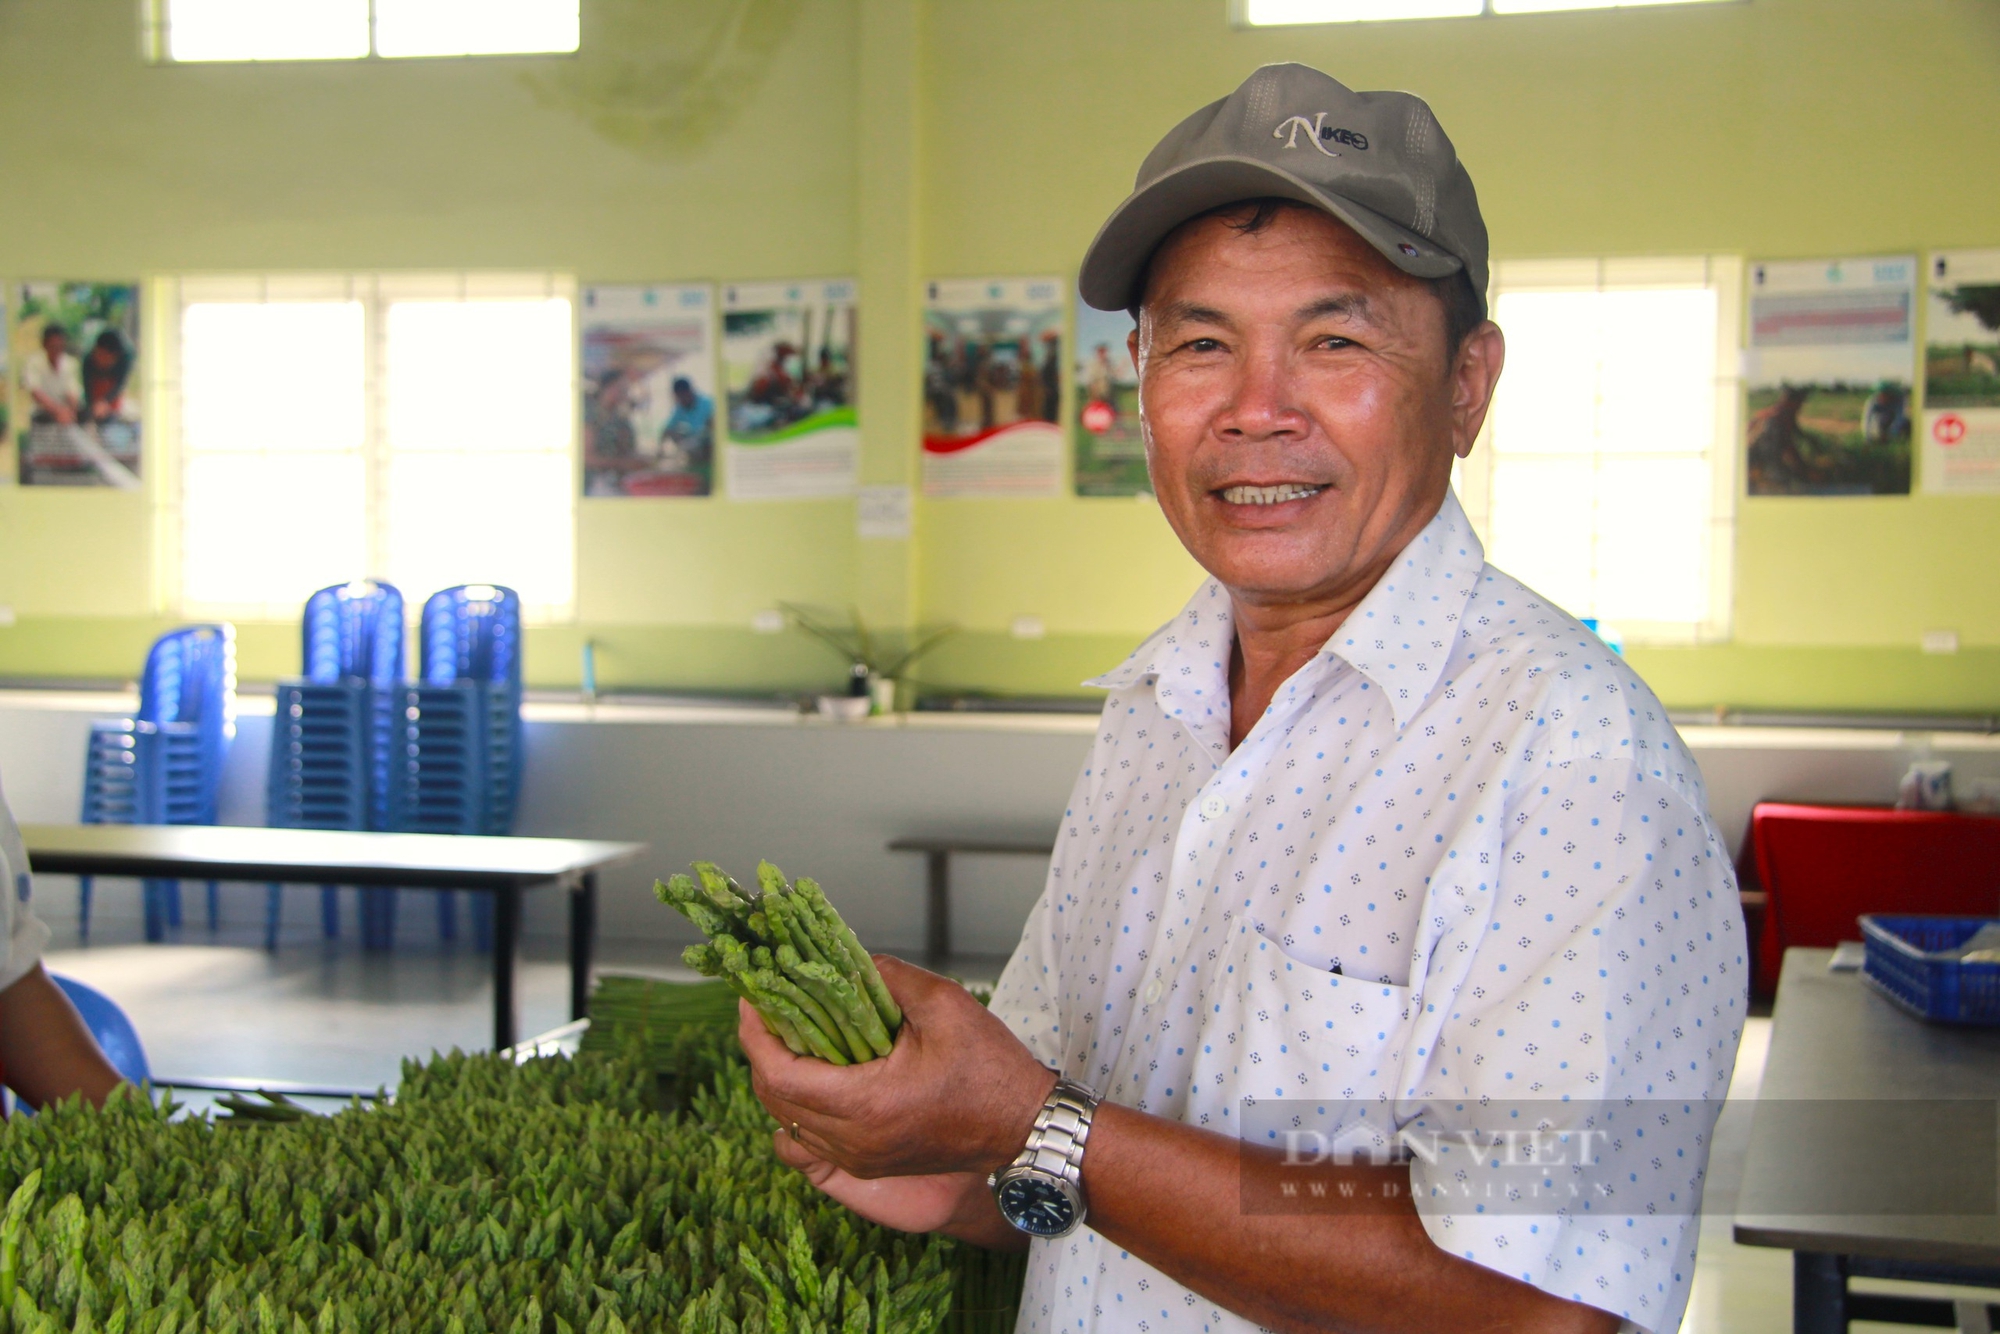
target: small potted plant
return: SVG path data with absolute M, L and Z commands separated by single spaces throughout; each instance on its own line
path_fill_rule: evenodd
M 845 624 L 814 609 L 787 603 L 780 606 L 795 625 L 841 655 L 850 665 L 849 697 L 869 700 L 866 712 L 885 714 L 896 710 L 898 683 L 910 666 L 956 631 L 953 625 L 879 635 L 870 632 L 858 609 L 850 606 Z M 823 700 L 821 712 L 842 717 L 845 708 L 827 708 Z

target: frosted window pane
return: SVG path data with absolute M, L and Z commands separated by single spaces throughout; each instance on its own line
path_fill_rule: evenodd
M 273 615 L 295 614 L 312 590 L 355 578 L 367 570 L 363 464 L 359 453 L 275 455 L 239 454 L 189 457 L 184 470 L 182 581 L 184 598 L 189 604 L 264 609 Z
M 376 0 L 376 50 L 384 57 L 441 56 L 576 51 L 579 44 L 579 0 Z
M 573 598 L 572 351 L 570 303 L 561 301 L 396 302 L 386 314 L 388 472 L 386 530 L 388 576 L 405 589 L 430 590 L 465 582 L 500 583 L 514 588 L 531 608 L 566 609 Z
M 1705 616 L 1708 585 L 1706 560 L 1711 484 L 1706 460 L 1686 458 L 1608 459 L 1601 463 L 1596 482 L 1600 516 L 1596 549 L 1596 587 L 1591 611 L 1609 621 L 1696 622 Z
M 572 600 L 573 530 L 569 498 L 576 488 L 567 452 L 559 455 L 496 454 L 480 457 L 427 453 L 396 456 L 389 468 L 388 563 L 390 580 L 418 595 L 470 581 L 512 586 L 530 608 L 566 608 Z
M 1368 20 L 1472 16 L 1482 13 L 1482 0 L 1247 0 L 1245 18 L 1250 25 L 1276 25 Z
M 1600 298 L 1596 292 L 1530 292 L 1502 294 L 1494 313 L 1506 336 L 1506 361 L 1495 401 L 1493 444 L 1498 453 L 1588 452 L 1596 447 L 1595 365 L 1600 345 Z
M 183 315 L 181 361 L 184 440 L 190 452 L 360 450 L 364 426 L 364 373 L 363 312 L 359 302 L 313 303 L 209 303 L 188 305 Z
M 1712 290 L 1606 292 L 1600 296 L 1598 395 L 1601 448 L 1622 452 L 1688 451 L 1705 448 L 1713 431 L 1716 360 L 1716 300 Z
M 567 451 L 574 409 L 571 393 L 572 344 L 569 302 L 556 301 L 396 302 L 387 313 L 388 429 L 391 450 Z
M 1573 614 L 1591 615 L 1593 560 L 1594 467 L 1588 458 L 1498 459 L 1493 470 L 1489 560 Z
M 167 55 L 173 60 L 182 62 L 361 58 L 369 53 L 369 0 L 167 0 Z

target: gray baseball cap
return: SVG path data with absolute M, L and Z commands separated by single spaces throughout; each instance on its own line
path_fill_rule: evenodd
M 1211 209 L 1252 197 L 1285 197 L 1323 210 L 1351 227 L 1400 270 L 1427 280 L 1465 270 L 1484 311 L 1488 271 L 1488 238 L 1471 179 L 1426 102 L 1403 92 L 1357 92 L 1305 64 L 1285 63 L 1260 67 L 1232 94 L 1188 116 L 1155 147 L 1139 168 L 1133 192 L 1108 218 L 1086 253 L 1080 276 L 1080 292 L 1087 303 L 1103 311 L 1128 308 L 1154 249 L 1180 224 Z

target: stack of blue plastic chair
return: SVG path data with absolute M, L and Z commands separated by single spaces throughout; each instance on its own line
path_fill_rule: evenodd
M 419 627 L 421 662 L 418 683 L 403 690 L 392 776 L 393 827 L 404 831 L 461 834 L 508 834 L 512 829 L 520 782 L 522 666 L 520 600 L 512 590 L 491 585 L 464 585 L 436 592 L 425 603 Z M 471 904 L 476 938 L 483 949 L 490 939 L 490 900 L 477 894 Z M 454 895 L 439 893 L 439 935 L 450 940 L 457 933 Z
M 355 830 L 390 829 L 392 715 L 403 680 L 404 599 L 394 586 L 374 581 L 358 581 L 317 590 L 307 601 L 302 619 L 303 678 L 278 683 L 267 791 L 267 822 L 274 827 Z M 386 948 L 393 931 L 393 890 L 361 890 L 361 926 L 365 948 Z M 322 928 L 328 937 L 338 936 L 338 887 L 322 886 Z M 280 886 L 269 886 L 266 919 L 266 946 L 276 948 L 281 914 Z
M 88 743 L 81 818 L 84 823 L 214 824 L 222 768 L 235 725 L 235 629 L 226 623 L 183 627 L 159 638 L 149 652 L 142 678 L 137 719 L 94 721 Z M 179 881 L 150 879 L 143 882 L 146 939 L 156 941 L 182 921 Z M 93 890 L 91 877 L 79 881 L 79 930 L 87 939 Z M 213 930 L 217 919 L 217 885 L 211 881 L 207 887 L 209 925 Z

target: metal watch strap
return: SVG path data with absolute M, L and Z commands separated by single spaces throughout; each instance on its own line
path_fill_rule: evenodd
M 1086 1086 L 1060 1077 L 1036 1118 L 1024 1149 L 1014 1162 L 1015 1166 L 1030 1167 L 1080 1186 L 1081 1163 L 1099 1097 Z

